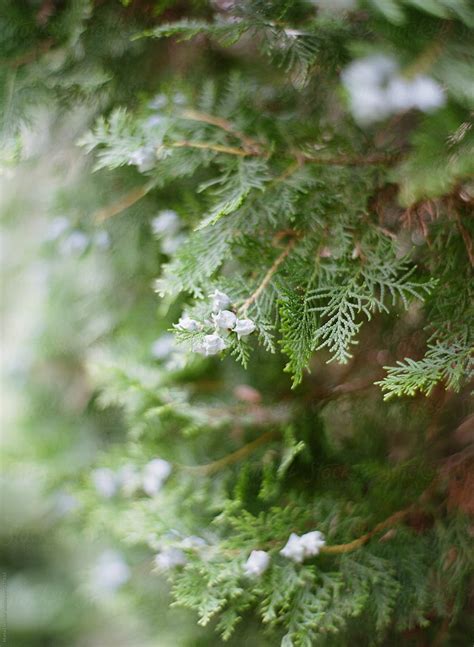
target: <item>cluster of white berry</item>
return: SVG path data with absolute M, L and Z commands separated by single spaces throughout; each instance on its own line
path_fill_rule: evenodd
M 171 97 L 161 94 L 156 95 L 149 103 L 148 106 L 152 113 L 142 124 L 143 133 L 147 143 L 139 147 L 131 153 L 128 160 L 128 164 L 136 166 L 141 173 L 146 173 L 154 168 L 159 158 L 158 152 L 158 148 L 161 142 L 160 134 L 158 128 L 162 126 L 166 127 L 166 117 L 162 112 L 163 110 L 170 111 L 186 103 L 186 98 L 182 93 L 178 92 Z
M 304 559 L 318 555 L 320 551 L 321 547 L 325 545 L 325 541 L 321 532 L 317 531 L 312 531 L 300 536 L 294 533 L 291 534 L 285 546 L 280 552 L 281 555 L 297 563 L 302 563 Z M 270 564 L 270 556 L 266 551 L 260 550 L 253 550 L 251 553 L 244 566 L 244 574 L 250 577 L 257 577 L 263 574 L 268 568 Z
M 91 475 L 93 483 L 98 493 L 104 498 L 110 498 L 116 495 L 120 491 L 127 496 L 131 496 L 141 489 L 150 497 L 157 495 L 172 470 L 172 466 L 166 460 L 159 458 L 155 458 L 147 463 L 141 472 L 135 466 L 128 464 L 116 471 L 109 468 L 99 468 L 94 470 Z
M 302 563 L 306 558 L 318 555 L 320 551 L 321 547 L 325 545 L 325 541 L 321 532 L 317 531 L 312 531 L 299 536 L 295 533 L 291 533 L 286 545 L 280 552 L 281 555 L 298 563 Z
M 124 559 L 121 553 L 112 549 L 107 549 L 100 554 L 90 572 L 90 582 L 91 592 L 100 597 L 107 596 L 112 594 L 129 580 L 131 575 L 130 568 Z
M 164 572 L 171 570 L 179 566 L 183 566 L 188 561 L 184 550 L 190 550 L 200 552 L 209 548 L 205 540 L 199 537 L 192 535 L 181 540 L 177 546 L 168 547 L 162 548 L 157 545 L 153 545 L 158 551 L 154 558 L 154 564 L 157 571 Z
M 71 223 L 68 218 L 60 216 L 54 219 L 51 223 L 46 235 L 47 242 L 58 242 L 60 253 L 66 256 L 79 256 L 89 248 L 94 247 L 102 250 L 107 249 L 110 245 L 110 237 L 107 231 L 103 230 L 98 231 L 92 234 L 89 234 L 81 230 L 73 228 Z
M 183 551 L 175 547 L 171 547 L 162 550 L 154 557 L 154 564 L 156 569 L 161 572 L 165 572 L 173 569 L 186 563 L 186 556 Z
M 354 61 L 342 72 L 342 81 L 349 94 L 351 109 L 355 119 L 362 124 L 366 124 L 383 119 L 393 114 L 401 113 L 414 108 L 418 109 L 424 112 L 430 112 L 444 105 L 446 99 L 442 87 L 431 77 L 424 75 L 419 75 L 409 78 L 401 74 L 397 63 L 394 59 L 384 55 L 375 55 Z
M 181 232 L 182 228 L 182 221 L 176 212 L 170 209 L 164 209 L 159 212 L 157 216 L 152 219 L 151 224 L 152 231 L 155 237 L 159 239 L 161 243 L 161 249 L 164 254 L 171 255 L 175 253 L 184 240 L 184 236 Z
M 208 356 L 215 355 L 221 352 L 227 348 L 228 344 L 226 339 L 231 333 L 235 333 L 239 339 L 249 335 L 254 331 L 256 327 L 254 322 L 247 318 L 239 319 L 234 312 L 228 309 L 231 304 L 231 300 L 228 295 L 216 289 L 210 296 L 212 300 L 212 311 L 210 319 L 200 322 L 187 316 L 181 317 L 178 323 L 173 326 L 178 330 L 189 332 L 198 332 L 206 329 L 206 327 L 214 328 L 214 332 L 207 334 L 193 346 L 193 351 Z

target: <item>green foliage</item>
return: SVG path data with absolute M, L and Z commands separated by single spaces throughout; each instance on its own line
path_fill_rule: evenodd
M 69 469 L 69 453 L 46 470 L 52 490 L 62 478 L 79 503 L 75 524 L 84 532 L 118 543 L 132 560 L 141 557 L 123 597 L 146 618 L 150 646 L 214 644 L 214 631 L 232 645 L 300 647 L 410 644 L 412 634 L 431 645 L 451 631 L 453 646 L 465 639 L 473 563 L 469 544 L 472 504 L 468 493 L 466 435 L 469 383 L 472 377 L 473 149 L 471 70 L 473 11 L 466 0 L 362 0 L 352 3 L 273 0 L 180 3 L 172 1 L 106 2 L 7 3 L 2 31 L 2 164 L 5 177 L 24 158 L 23 177 L 32 172 L 35 202 L 48 204 L 38 255 L 46 313 L 37 333 L 38 359 L 21 356 L 13 371 L 15 381 L 36 394 L 28 422 L 39 420 L 35 443 L 52 430 L 81 429 L 77 465 Z M 162 639 L 156 593 L 167 578 L 174 606 L 190 609 L 203 629 L 180 632 L 180 614 L 170 638 Z M 60 142 L 37 154 L 25 126 L 47 106 L 51 111 L 49 127 Z M 55 178 L 55 186 L 45 185 L 34 174 L 36 154 Z M 347 80 L 349 70 L 359 69 L 360 96 Z M 60 147 L 64 132 L 78 144 L 74 153 Z M 72 401 L 67 413 L 58 414 L 50 400 Z M 248 564 L 259 550 L 256 573 Z M 18 206 L 5 206 L 8 221 Z M 315 534 L 326 542 L 314 548 Z
M 418 391 L 422 391 L 429 395 L 437 384 L 442 381 L 451 389 L 458 390 L 465 376 L 473 376 L 473 348 L 463 340 L 451 342 L 435 342 L 429 346 L 423 359 L 416 361 L 408 358 L 404 361 L 399 361 L 395 367 L 387 367 L 387 377 L 379 383 L 386 393 L 385 398 L 404 394 L 412 396 Z

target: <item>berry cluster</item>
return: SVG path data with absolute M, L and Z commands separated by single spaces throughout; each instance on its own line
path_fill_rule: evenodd
M 130 464 L 125 465 L 116 471 L 106 467 L 97 469 L 92 472 L 91 477 L 94 486 L 97 492 L 104 498 L 110 498 L 116 495 L 120 491 L 127 496 L 131 496 L 139 490 L 152 497 L 158 494 L 162 486 L 171 473 L 173 467 L 166 460 L 159 458 L 155 458 L 147 463 L 141 472 L 134 466 Z
M 444 105 L 446 98 L 442 88 L 434 79 L 425 75 L 417 75 L 413 77 L 406 77 L 400 72 L 398 64 L 393 58 L 383 55 L 373 55 L 352 62 L 342 73 L 342 81 L 349 94 L 351 109 L 355 119 L 362 124 L 367 124 L 384 119 L 393 114 L 401 113 L 411 109 L 416 109 L 426 112 L 431 112 Z
M 298 563 L 302 563 L 304 559 L 318 555 L 320 551 L 321 547 L 325 545 L 325 541 L 321 532 L 317 531 L 312 531 L 300 536 L 292 532 L 287 543 L 280 553 L 284 557 Z M 250 577 L 257 577 L 263 574 L 268 568 L 270 564 L 270 557 L 266 551 L 260 550 L 253 550 L 250 555 L 244 566 L 244 574 Z
M 233 311 L 228 309 L 231 305 L 231 300 L 228 295 L 216 289 L 210 296 L 212 300 L 212 310 L 209 318 L 201 322 L 186 316 L 181 317 L 178 323 L 173 326 L 178 330 L 185 332 L 199 332 L 208 329 L 209 333 L 193 345 L 193 351 L 206 356 L 210 356 L 218 354 L 228 347 L 228 338 L 231 333 L 236 334 L 238 339 L 250 335 L 256 328 L 255 323 L 251 320 L 247 318 L 239 319 Z

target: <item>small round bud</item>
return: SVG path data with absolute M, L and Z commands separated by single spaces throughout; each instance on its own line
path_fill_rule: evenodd
M 238 319 L 234 327 L 234 332 L 236 332 L 239 339 L 244 336 L 248 336 L 254 331 L 256 327 L 254 322 L 249 319 Z

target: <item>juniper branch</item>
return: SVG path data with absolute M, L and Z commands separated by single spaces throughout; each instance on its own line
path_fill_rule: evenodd
M 235 451 L 219 459 L 206 464 L 194 466 L 179 466 L 187 472 L 207 476 L 208 476 L 217 472 L 228 466 L 233 464 L 245 458 L 251 454 L 261 446 L 277 438 L 279 434 L 277 431 L 273 430 L 263 434 L 253 441 L 247 444 Z
M 254 153 L 235 147 L 227 146 L 205 142 L 197 142 L 186 140 L 175 142 L 169 145 L 175 148 L 194 148 L 213 151 L 242 157 L 256 155 L 258 154 Z
M 257 288 L 244 302 L 238 310 L 244 315 L 245 315 L 249 308 L 259 297 L 268 285 L 274 275 L 293 248 L 296 242 L 296 238 L 292 238 L 281 253 L 276 259 Z
M 97 222 L 101 222 L 122 212 L 137 202 L 147 194 L 153 187 L 153 183 L 149 183 L 140 187 L 135 187 L 116 201 L 106 206 L 99 210 L 94 214 L 94 218 Z
M 323 546 L 320 550 L 321 553 L 336 554 L 340 554 L 354 551 L 366 544 L 373 536 L 386 529 L 391 527 L 406 518 L 409 513 L 413 510 L 414 504 L 405 509 L 396 512 L 386 519 L 378 524 L 370 531 L 358 538 L 350 542 L 344 544 Z
M 182 111 L 181 115 L 183 118 L 209 124 L 217 127 L 227 132 L 237 138 L 240 139 L 246 149 L 247 148 L 251 152 L 255 153 L 260 151 L 260 143 L 234 128 L 231 122 L 225 119 L 190 109 Z

